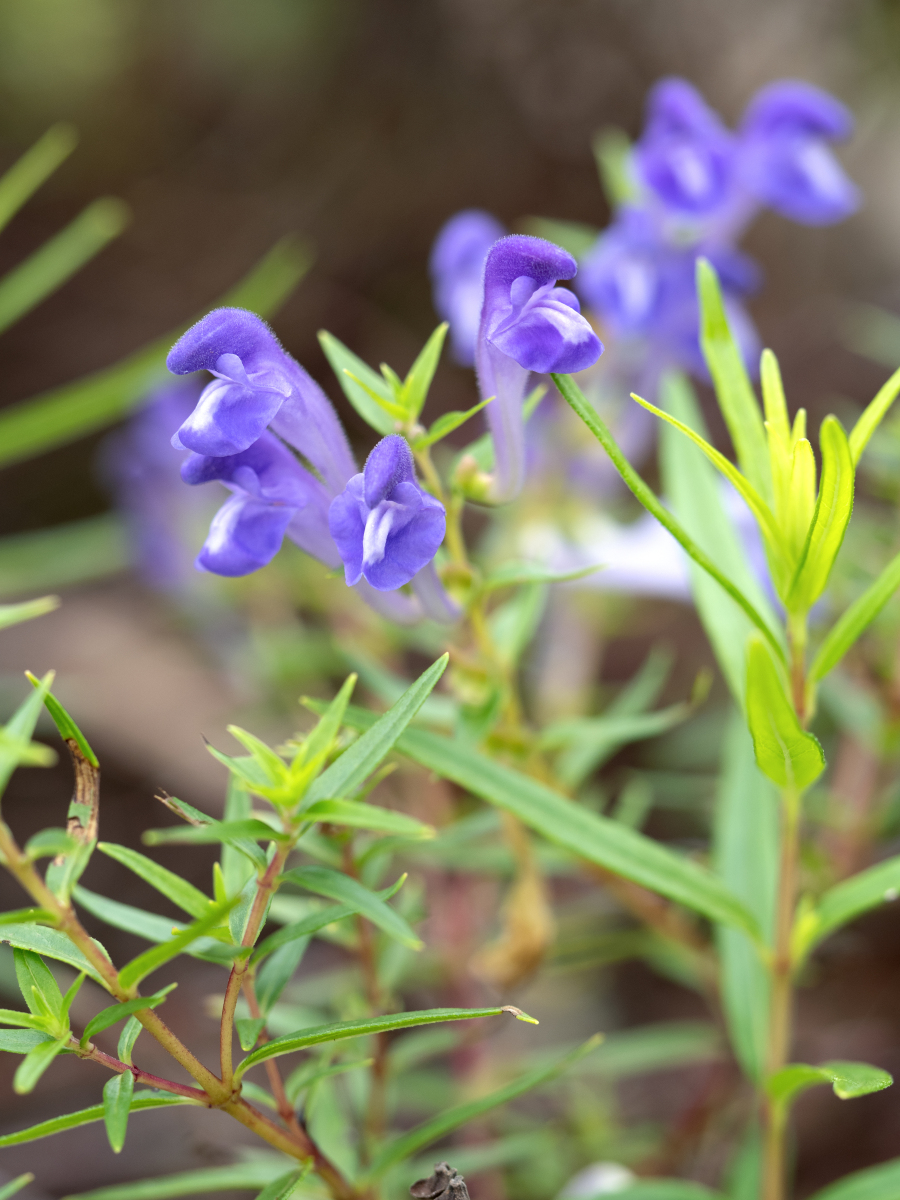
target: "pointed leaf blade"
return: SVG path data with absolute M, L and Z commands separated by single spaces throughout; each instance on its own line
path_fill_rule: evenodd
M 323 866 L 313 865 L 293 869 L 285 873 L 281 879 L 352 907 L 391 937 L 413 950 L 423 949 L 423 944 L 403 917 L 357 880 L 342 873 Z
M 824 753 L 817 739 L 802 728 L 778 671 L 765 646 L 756 638 L 751 643 L 748 654 L 747 695 L 747 716 L 758 766 L 765 775 L 780 787 L 801 791 L 817 779 L 825 767 Z
M 822 423 L 820 441 L 822 468 L 818 499 L 803 554 L 787 599 L 787 608 L 807 611 L 823 592 L 852 515 L 854 498 L 854 468 L 846 435 L 836 418 L 828 415 Z
M 134 1091 L 134 1076 L 130 1070 L 111 1077 L 103 1087 L 103 1114 L 109 1143 L 114 1153 L 120 1153 L 124 1145 L 127 1129 L 128 1119 Z
M 213 902 L 198 889 L 179 876 L 161 866 L 142 854 L 127 847 L 112 843 L 101 842 L 96 848 L 104 854 L 125 866 L 193 917 L 202 918 L 207 914 Z
M 318 335 L 320 345 L 346 397 L 362 419 L 379 434 L 386 435 L 395 433 L 395 421 L 368 393 L 367 389 L 373 391 L 387 403 L 393 403 L 393 394 L 382 377 L 354 354 L 333 335 L 323 330 Z

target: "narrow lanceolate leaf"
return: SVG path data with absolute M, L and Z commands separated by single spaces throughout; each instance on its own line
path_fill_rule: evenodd
M 4 1052 L 25 1055 L 41 1043 L 53 1040 L 50 1035 L 35 1029 L 25 1028 L 7 1029 L 0 1030 L 0 1052 Z
M 68 1038 L 42 1042 L 29 1051 L 17 1068 L 13 1081 L 13 1089 L 18 1094 L 26 1094 L 32 1091 L 40 1078 L 52 1063 L 56 1056 L 65 1049 Z M 4 1144 L 0 1138 L 0 1145 Z
M 14 604 L 6 604 L 0 605 L 0 630 L 5 628 L 32 619 L 50 612 L 56 609 L 61 604 L 58 596 L 46 596 L 35 600 Z
M 284 840 L 287 836 L 262 820 L 254 819 L 223 822 L 210 820 L 205 824 L 197 826 L 192 825 L 178 826 L 149 830 L 144 833 L 143 840 L 147 845 L 158 845 L 172 843 L 197 844 L 210 844 L 221 843 L 234 845 L 240 841 L 271 841 Z M 266 860 L 260 850 L 259 855 L 262 862 Z
M 900 553 L 886 567 L 870 587 L 849 606 L 828 633 L 816 654 L 810 669 L 810 679 L 817 682 L 836 666 L 868 626 L 877 616 L 900 585 Z
M 602 1035 L 596 1035 L 577 1049 L 565 1055 L 549 1065 L 528 1073 L 497 1090 L 479 1098 L 446 1110 L 437 1117 L 425 1122 L 387 1145 L 377 1157 L 366 1175 L 367 1182 L 381 1178 L 387 1170 L 468 1122 L 558 1076 L 577 1061 L 597 1048 L 603 1040 Z
M 711 919 L 743 929 L 756 939 L 759 935 L 757 921 L 714 874 L 696 862 L 617 822 L 599 815 L 557 793 L 545 785 L 487 757 L 463 743 L 422 730 L 409 729 L 398 742 L 397 749 L 427 769 L 514 815 L 551 841 L 563 846 L 577 857 L 598 864 L 705 915 Z M 350 707 L 346 723 L 356 728 L 367 728 L 373 717 L 369 712 Z
M 119 1153 L 123 1147 L 127 1130 L 128 1119 L 134 1091 L 134 1076 L 130 1070 L 109 1078 L 103 1087 L 103 1100 L 104 1120 L 110 1145 L 114 1153 Z
M 900 370 L 896 370 L 882 387 L 857 421 L 849 435 L 849 445 L 854 467 L 857 463 L 876 429 L 900 392 Z
M 501 588 L 535 584 L 553 584 L 579 579 L 603 569 L 603 564 L 599 563 L 572 571 L 558 572 L 540 563 L 523 561 L 512 561 L 495 568 L 484 580 L 480 589 L 487 593 Z
M 729 460 L 686 424 L 632 393 L 632 398 L 643 407 L 671 425 L 689 438 L 732 485 L 745 501 L 756 519 L 764 538 L 777 553 L 784 554 L 783 539 L 774 515 L 768 505 L 756 489 L 748 480 Z
M 83 1110 L 53 1118 L 23 1130 L 0 1137 L 0 1148 L 37 1140 L 76 1127 L 101 1120 L 104 1116 L 104 1104 L 97 1104 Z M 150 1093 L 143 1092 L 135 1096 L 131 1103 L 131 1111 L 138 1111 L 175 1105 L 197 1103 L 188 1098 L 154 1092 Z
M 19 988 L 27 1006 L 32 1013 L 42 1016 L 49 1014 L 55 1017 L 61 1016 L 63 1003 L 62 995 L 54 977 L 39 955 L 33 951 L 18 948 L 14 950 L 15 971 Z
M 193 923 L 166 943 L 156 946 L 140 955 L 125 966 L 119 973 L 119 983 L 125 989 L 131 988 L 166 962 L 180 954 L 192 943 L 215 927 L 234 905 L 237 897 L 211 907 L 206 916 Z
M 38 954 L 63 962 L 73 967 L 78 971 L 83 971 L 97 982 L 102 983 L 101 978 L 94 968 L 66 935 L 57 930 L 35 925 L 18 924 L 6 926 L 0 924 L 0 943 L 5 942 L 11 946 L 33 951 Z
M 867 869 L 839 883 L 824 893 L 814 908 L 798 915 L 793 941 L 795 958 L 800 962 L 813 947 L 837 929 L 866 912 L 884 903 L 896 900 L 900 894 L 900 856 L 894 856 Z
M 789 1064 L 770 1077 L 766 1084 L 766 1091 L 774 1103 L 782 1108 L 787 1108 L 798 1094 L 812 1086 L 827 1083 L 831 1084 L 836 1095 L 841 1099 L 850 1099 L 880 1091 L 892 1085 L 893 1077 L 881 1069 L 865 1063 L 836 1061 L 814 1066 L 803 1064 Z
M 34 1175 L 29 1172 L 21 1175 L 11 1181 L 0 1189 L 0 1200 L 9 1200 L 23 1188 L 34 1180 Z
M 854 1172 L 814 1194 L 809 1200 L 900 1200 L 900 1157 L 860 1171 Z
M 700 344 L 714 383 L 718 402 L 733 442 L 741 469 L 763 498 L 768 500 L 771 495 L 771 477 L 767 444 L 761 412 L 740 352 L 730 331 L 717 275 L 711 264 L 705 258 L 698 258 L 696 268 L 697 289 L 701 312 L 700 327 Z
M 32 745 L 31 739 L 47 693 L 53 681 L 53 672 L 46 674 L 37 690 L 22 703 L 13 716 L 2 729 L 2 739 L 0 739 L 0 794 L 1 796 L 13 772 L 23 759 L 27 760 Z
M 13 216 L 73 151 L 78 142 L 78 134 L 74 127 L 67 123 L 59 123 L 54 125 L 7 170 L 0 179 L 0 229 L 4 228 Z
M 183 924 L 107 898 L 79 886 L 74 889 L 73 896 L 80 906 L 112 927 L 124 930 L 156 943 L 166 943 L 186 928 Z M 241 947 L 209 938 L 201 938 L 185 949 L 189 956 L 221 962 L 227 962 L 239 952 Z
M 470 419 L 485 407 L 494 397 L 482 401 L 468 410 L 463 411 L 455 410 L 444 413 L 434 421 L 428 431 L 412 439 L 410 444 L 413 450 L 418 451 L 426 448 L 441 440 Z
M 255 1192 L 277 1178 L 283 1177 L 285 1160 L 280 1157 L 244 1163 L 233 1163 L 223 1167 L 205 1168 L 101 1188 L 64 1198 L 64 1200 L 170 1200 L 177 1197 L 207 1193 L 213 1195 L 234 1190 L 247 1190 Z
M 127 867 L 193 917 L 200 918 L 206 916 L 213 901 L 198 889 L 177 875 L 162 867 L 145 856 L 127 847 L 111 843 L 98 843 L 97 849 Z
M 344 683 L 335 698 L 326 706 L 313 730 L 305 737 L 291 761 L 289 775 L 291 785 L 296 793 L 295 799 L 301 798 L 315 776 L 319 773 L 334 750 L 346 708 L 356 684 L 357 676 L 352 673 Z
M 438 326 L 431 335 L 410 369 L 403 384 L 402 399 L 410 418 L 414 420 L 418 417 L 425 403 L 439 360 L 449 325 L 445 322 Z
M 138 998 L 110 1006 L 99 1013 L 89 1021 L 84 1030 L 81 1040 L 82 1047 L 96 1034 L 116 1024 L 121 1020 L 133 1013 L 157 1007 L 178 984 L 174 983 L 157 993 L 148 997 Z
M 0 417 L 0 466 L 23 460 L 107 426 L 125 415 L 144 400 L 155 382 L 166 378 L 165 358 L 173 342 L 193 322 L 189 321 L 182 327 L 169 333 L 115 365 L 32 398 L 7 406 Z M 296 239 L 286 238 L 276 244 L 246 276 L 209 308 L 221 305 L 247 308 L 264 316 L 276 310 L 309 268 L 310 258 Z
M 639 501 L 675 538 L 690 557 L 719 584 L 741 609 L 771 645 L 776 654 L 783 659 L 784 652 L 777 634 L 752 603 L 734 583 L 726 577 L 710 557 L 688 534 L 663 505 L 648 486 L 627 461 L 606 426 L 570 376 L 551 374 L 552 378 L 563 397 L 582 419 L 604 448 L 626 484 Z
M 70 715 L 56 697 L 48 691 L 45 695 L 44 702 L 47 711 L 53 720 L 61 737 L 67 741 L 75 741 L 81 753 L 93 769 L 99 769 L 99 762 L 95 754 L 81 731 Z M 41 682 L 28 670 L 26 676 L 35 688 L 40 688 Z
M 302 920 L 290 924 L 270 935 L 256 946 L 252 960 L 255 964 L 262 958 L 283 946 L 297 939 L 305 938 L 335 922 L 357 913 L 358 909 L 353 904 L 328 906 L 312 913 Z M 375 894 L 380 901 L 384 902 L 391 898 L 399 890 L 406 878 L 405 874 L 399 878 L 392 887 L 382 890 Z M 277 918 L 273 907 L 273 920 Z
M 817 739 L 802 728 L 778 670 L 766 648 L 758 639 L 750 644 L 748 655 L 747 693 L 747 716 L 758 766 L 765 775 L 780 787 L 789 788 L 798 792 L 809 786 L 824 770 L 825 762 L 823 751 Z
M 63 284 L 126 228 L 131 216 L 124 202 L 112 198 L 102 198 L 91 203 L 68 225 L 17 266 L 0 279 L 0 334 L 8 328 Z
M 319 331 L 318 338 L 322 349 L 345 395 L 359 415 L 377 432 L 383 435 L 394 434 L 397 422 L 368 394 L 373 391 L 386 403 L 393 403 L 393 395 L 385 380 L 329 332 Z
M 432 839 L 435 835 L 435 829 L 405 814 L 382 808 L 373 804 L 341 800 L 321 800 L 303 810 L 303 819 L 388 833 L 415 840 Z
M 853 511 L 854 487 L 854 467 L 846 435 L 836 418 L 829 416 L 823 421 L 820 433 L 822 468 L 818 499 L 804 549 L 786 603 L 790 610 L 806 612 L 823 592 Z
M 394 939 L 414 950 L 422 949 L 423 944 L 403 917 L 357 880 L 340 872 L 323 866 L 312 865 L 294 869 L 285 873 L 281 878 L 286 882 L 290 882 L 315 893 L 351 906 Z
M 442 676 L 450 656 L 445 653 L 414 682 L 399 700 L 382 716 L 321 775 L 313 782 L 306 796 L 306 802 L 310 805 L 318 801 L 352 794 L 380 764 L 417 713 Z
M 724 505 L 722 490 L 714 468 L 698 448 L 667 424 L 660 430 L 660 459 L 664 492 L 686 531 L 764 618 L 771 629 L 779 627 L 770 605 L 748 563 L 745 548 Z M 745 708 L 746 665 L 746 647 L 754 627 L 744 610 L 695 561 L 689 564 L 692 591 L 699 615 L 726 680 L 739 707 Z M 696 397 L 685 376 L 668 373 L 662 380 L 660 392 L 664 408 L 700 434 L 707 433 Z
M 250 1054 L 237 1068 L 236 1078 L 252 1067 L 271 1058 L 322 1043 L 388 1032 L 425 1025 L 478 1018 L 498 1016 L 507 1012 L 530 1021 L 525 1015 L 509 1008 L 494 1007 L 477 1009 L 446 1008 L 416 1011 L 334 1023 L 303 1030 L 274 1039 Z

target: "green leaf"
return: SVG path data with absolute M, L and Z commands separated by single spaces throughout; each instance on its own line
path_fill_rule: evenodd
M 410 419 L 417 419 L 425 403 L 440 357 L 449 324 L 444 322 L 434 330 L 410 369 L 403 384 L 402 401 Z
M 0 229 L 4 228 L 15 214 L 72 152 L 77 144 L 78 134 L 74 127 L 67 123 L 58 123 L 53 126 L 5 172 L 0 180 Z
M 595 1035 L 583 1045 L 552 1063 L 527 1073 L 503 1087 L 469 1102 L 448 1109 L 436 1117 L 416 1127 L 387 1145 L 378 1155 L 366 1174 L 366 1182 L 378 1180 L 394 1165 L 410 1157 L 425 1146 L 441 1139 L 460 1126 L 558 1076 L 579 1059 L 593 1051 L 602 1042 L 602 1035 Z
M 505 563 L 491 571 L 484 580 L 480 588 L 485 594 L 501 588 L 533 584 L 552 584 L 579 579 L 603 569 L 604 564 L 600 563 L 570 571 L 557 572 L 543 564 L 531 562 L 514 561 Z
M 128 1119 L 134 1091 L 134 1075 L 130 1070 L 111 1077 L 105 1084 L 103 1090 L 103 1100 L 104 1120 L 110 1145 L 114 1153 L 119 1154 L 123 1147 L 127 1130 Z
M 41 598 L 17 604 L 6 604 L 0 605 L 0 629 L 8 627 L 40 616 L 55 610 L 61 604 L 58 596 L 46 596 Z
M 715 920 L 744 930 L 756 939 L 759 935 L 756 921 L 743 904 L 708 869 L 611 819 L 602 817 L 575 803 L 541 783 L 491 759 L 463 743 L 424 730 L 410 729 L 400 738 L 396 749 L 427 769 L 514 815 L 552 842 L 560 844 L 577 857 L 598 864 Z M 373 717 L 369 712 L 350 707 L 346 722 L 356 728 L 366 728 Z
M 41 831 L 31 837 L 26 843 L 24 849 L 26 855 L 33 860 L 43 857 L 52 857 L 68 854 L 78 846 L 75 841 L 63 828 L 49 828 Z
M 713 830 L 715 864 L 725 883 L 756 917 L 767 945 L 772 939 L 780 841 L 778 796 L 771 782 L 756 767 L 752 742 L 740 714 L 733 712 L 726 731 Z M 756 948 L 742 931 L 719 925 L 715 933 L 719 957 L 721 999 L 730 1039 L 739 1062 L 750 1079 L 759 1082 L 764 1075 L 768 1042 L 770 976 Z
M 28 1172 L 19 1176 L 0 1188 L 0 1200 L 8 1200 L 35 1179 L 33 1173 Z
M 79 728 L 63 706 L 53 694 L 48 691 L 44 697 L 44 703 L 47 710 L 53 720 L 62 739 L 66 741 L 75 741 L 82 755 L 93 768 L 99 770 L 99 761 Z M 42 682 L 28 670 L 25 675 L 36 689 L 40 688 Z
M 296 939 L 306 937 L 348 916 L 355 915 L 358 909 L 352 905 L 334 905 L 321 908 L 298 922 L 292 922 L 280 930 L 270 935 L 256 946 L 252 960 L 255 963 L 268 954 Z M 379 900 L 386 901 L 396 894 L 405 880 L 406 876 L 401 876 L 392 886 L 375 893 Z M 273 920 L 278 920 L 277 907 L 279 897 L 276 896 L 270 914 Z
M 135 1016 L 129 1016 L 118 1040 L 117 1055 L 122 1062 L 131 1065 L 133 1048 L 143 1028 Z
M 68 1037 L 64 1039 L 56 1039 L 38 1044 L 26 1054 L 15 1073 L 13 1081 L 13 1090 L 19 1095 L 31 1092 L 44 1072 L 48 1069 L 55 1057 L 65 1049 Z M 0 1138 L 0 1146 L 5 1145 L 5 1140 Z
M 64 962 L 79 971 L 83 971 L 98 983 L 102 983 L 102 979 L 93 967 L 66 935 L 57 930 L 35 925 L 16 924 L 7 926 L 0 924 L 0 943 L 5 942 L 14 947 L 33 951 L 43 956 Z
M 854 468 L 846 435 L 836 417 L 827 416 L 822 424 L 820 434 L 822 461 L 821 479 L 815 511 L 801 558 L 786 601 L 789 610 L 806 612 L 823 592 L 852 515 L 854 494 Z
M 605 425 L 572 378 L 568 376 L 552 374 L 551 377 L 564 398 L 585 423 L 607 452 L 628 487 L 636 497 L 676 539 L 691 558 L 710 575 L 739 606 L 750 620 L 769 642 L 778 657 L 784 659 L 784 652 L 780 641 L 781 633 L 776 634 L 752 602 L 723 574 L 705 551 L 695 542 L 672 516 L 624 457 Z
M 129 989 L 166 962 L 180 954 L 200 937 L 216 927 L 235 904 L 237 897 L 221 903 L 211 906 L 206 916 L 194 922 L 167 942 L 147 950 L 122 968 L 119 973 L 119 982 L 122 988 Z
M 873 434 L 893 403 L 900 390 L 900 370 L 896 370 L 881 388 L 854 425 L 849 437 L 849 445 L 852 462 L 855 467 Z
M 814 1194 L 809 1200 L 900 1200 L 900 1157 L 850 1174 Z
M 290 870 L 282 876 L 282 880 L 352 907 L 394 939 L 414 950 L 422 950 L 423 944 L 403 917 L 357 880 L 340 872 L 319 865 L 311 865 Z
M 298 747 L 290 765 L 290 781 L 295 793 L 294 799 L 299 799 L 305 794 L 314 777 L 319 774 L 328 759 L 334 751 L 346 708 L 356 684 L 357 676 L 352 673 L 345 681 L 335 698 L 328 704 L 316 725 Z
M 283 841 L 289 836 L 258 819 L 247 819 L 238 821 L 222 822 L 211 820 L 200 826 L 178 826 L 147 830 L 141 837 L 146 845 L 177 844 L 205 844 L 224 843 L 233 845 L 238 842 L 259 841 Z M 260 851 L 256 861 L 264 865 L 264 854 Z
M 0 1008 L 0 1024 L 9 1025 L 35 1030 L 46 1031 L 47 1019 L 45 1015 L 36 1016 L 31 1013 L 25 1013 L 15 1010 Z
M 583 258 L 596 243 L 601 231 L 593 226 L 583 222 L 537 217 L 528 217 L 517 223 L 521 232 L 547 240 L 565 249 L 577 259 Z
M 0 1148 L 37 1140 L 65 1130 L 101 1120 L 104 1116 L 104 1104 L 98 1104 L 82 1110 L 50 1119 L 26 1129 L 0 1137 Z M 198 1103 L 188 1098 L 155 1092 L 142 1092 L 135 1096 L 131 1103 L 131 1111 L 138 1111 L 175 1105 Z
M 253 866 L 241 851 L 224 841 L 220 857 L 222 875 L 221 880 L 221 896 L 216 892 L 216 899 L 223 899 L 227 896 L 239 894 L 255 874 Z M 223 816 L 226 823 L 230 821 L 248 819 L 252 811 L 252 802 L 248 793 L 233 776 L 229 776 Z
M 164 1001 L 172 990 L 177 987 L 177 983 L 173 983 L 154 995 L 147 997 L 137 998 L 107 1007 L 91 1019 L 85 1027 L 80 1043 L 83 1047 L 96 1034 L 112 1026 L 131 1014 L 156 1007 Z
M 352 794 L 380 764 L 417 713 L 442 676 L 450 656 L 445 653 L 414 682 L 399 700 L 383 715 L 325 771 L 314 781 L 306 795 L 306 801 L 309 806 L 318 801 Z
M 739 350 L 730 331 L 717 275 L 713 267 L 707 259 L 699 257 L 696 264 L 697 289 L 700 306 L 700 344 L 714 383 L 717 399 L 731 437 L 741 469 L 755 489 L 767 502 L 772 496 L 772 485 L 767 441 L 761 411 Z
M 180 934 L 186 928 L 182 923 L 109 899 L 79 886 L 72 893 L 78 904 L 108 925 L 157 943 L 168 943 L 175 934 Z M 212 938 L 202 938 L 184 950 L 189 956 L 216 962 L 229 962 L 241 951 L 239 946 L 226 944 Z
M 729 460 L 686 424 L 633 393 L 632 398 L 641 406 L 680 431 L 692 441 L 739 493 L 753 514 L 763 536 L 775 554 L 786 559 L 786 550 L 781 530 L 771 509 L 753 485 Z
M 564 786 L 577 787 L 602 762 L 620 747 L 633 742 L 655 737 L 683 722 L 691 711 L 691 704 L 680 703 L 655 712 L 626 715 L 606 713 L 599 717 L 562 719 L 547 726 L 540 736 L 539 744 L 546 749 L 568 748 L 560 758 L 558 776 Z
M 299 1031 L 274 1039 L 253 1052 L 240 1063 L 235 1073 L 236 1079 L 252 1067 L 271 1058 L 322 1043 L 383 1033 L 430 1024 L 496 1016 L 508 1011 L 527 1020 L 533 1020 L 506 1006 L 475 1009 L 447 1008 L 415 1011 L 333 1023 Z
M 40 1016 L 50 1015 L 58 1019 L 62 1013 L 62 994 L 51 972 L 38 954 L 26 949 L 16 948 L 14 952 L 15 972 L 21 993 L 30 1012 Z
M 661 1178 L 657 1179 L 645 1178 L 636 1181 L 621 1193 L 625 1200 L 726 1200 L 725 1194 L 710 1189 L 700 1184 L 682 1180 Z
M 747 698 L 747 719 L 753 741 L 757 764 L 763 773 L 780 787 L 800 792 L 811 784 L 824 771 L 825 761 L 821 746 L 816 738 L 802 728 L 778 670 L 766 648 L 758 639 L 753 639 L 748 651 Z
M 43 705 L 44 698 L 53 680 L 53 673 L 51 672 L 44 677 L 38 690 L 26 699 L 19 707 L 13 716 L 1 730 L 0 747 L 0 796 L 4 791 L 13 772 L 22 760 L 23 756 L 27 757 L 31 751 L 31 738 Z
M 427 432 L 412 439 L 410 444 L 414 451 L 420 451 L 436 443 L 461 426 L 485 407 L 494 397 L 490 397 L 465 411 L 454 410 L 446 412 L 436 419 Z
M 822 895 L 814 909 L 798 915 L 794 936 L 794 956 L 801 962 L 812 948 L 837 929 L 869 910 L 886 902 L 892 902 L 900 896 L 900 854 L 872 866 L 832 887 Z
M 748 599 L 770 628 L 777 628 L 776 618 L 748 564 L 742 541 L 723 506 L 720 484 L 714 469 L 699 449 L 669 426 L 662 427 L 660 444 L 663 490 L 686 531 Z M 689 565 L 692 589 L 699 614 L 726 681 L 741 708 L 745 706 L 746 646 L 754 626 L 747 615 L 696 562 Z M 698 403 L 689 382 L 682 375 L 669 373 L 663 377 L 661 388 L 662 406 L 702 435 L 706 432 Z
M 298 1169 L 290 1171 L 269 1183 L 257 1196 L 255 1200 L 291 1200 L 295 1195 L 299 1196 L 298 1187 L 311 1169 L 313 1160 L 306 1160 L 304 1164 Z
M 296 936 L 272 949 L 256 976 L 256 992 L 260 1010 L 267 1016 L 294 975 L 304 956 L 311 936 Z
M 649 1072 L 685 1066 L 692 1063 L 722 1060 L 724 1050 L 718 1030 L 708 1022 L 688 1021 L 660 1022 L 610 1034 L 596 1055 L 581 1065 L 579 1074 L 601 1077 L 606 1080 L 620 1080 Z
M 22 1029 L 0 1030 L 0 1051 L 25 1055 L 39 1044 L 53 1040 L 49 1034 L 29 1028 Z
M 256 1018 L 237 1018 L 235 1023 L 241 1048 L 246 1052 L 253 1049 L 266 1022 L 266 1016 Z
M 396 421 L 373 400 L 367 389 L 375 393 L 388 403 L 393 403 L 393 393 L 382 377 L 354 354 L 335 337 L 323 329 L 318 335 L 320 345 L 345 395 L 359 415 L 371 427 L 383 435 L 394 434 Z
M 247 1190 L 255 1192 L 269 1183 L 284 1176 L 285 1158 L 280 1157 L 233 1164 L 222 1167 L 205 1168 L 101 1188 L 64 1198 L 64 1200 L 170 1200 L 175 1197 L 209 1192 L 213 1194 L 235 1190 Z
M 900 553 L 890 561 L 874 582 L 848 607 L 828 633 L 818 650 L 810 668 L 809 677 L 812 682 L 820 680 L 837 665 L 867 627 L 877 616 L 900 585 Z
M 132 554 L 125 525 L 121 517 L 113 512 L 32 532 L 13 535 L 0 539 L 0 594 L 8 596 L 30 591 L 66 586 L 120 572 L 131 564 Z
M 627 204 L 640 202 L 641 191 L 633 167 L 633 149 L 631 140 L 623 129 L 613 126 L 599 130 L 592 140 L 592 147 L 601 183 L 609 205 L 615 209 Z
M 8 405 L 0 416 L 0 466 L 23 460 L 103 428 L 124 416 L 145 398 L 155 383 L 166 379 L 165 358 L 172 344 L 195 318 L 115 365 L 27 400 Z M 298 241 L 290 236 L 278 242 L 243 279 L 213 304 L 203 306 L 204 313 L 214 306 L 233 306 L 247 308 L 264 316 L 276 310 L 308 270 L 310 258 Z
M 549 593 L 544 585 L 530 584 L 520 588 L 507 600 L 491 612 L 488 620 L 490 635 L 498 659 L 510 669 L 517 664 L 533 640 L 546 608 Z
M 842 1099 L 855 1098 L 882 1090 L 892 1085 L 894 1079 L 887 1072 L 865 1063 L 849 1062 L 830 1062 L 816 1066 L 801 1064 L 789 1064 L 770 1077 L 766 1084 L 766 1091 L 776 1105 L 784 1109 L 789 1107 L 796 1095 L 812 1086 L 825 1083 L 832 1084 L 835 1095 Z
M 103 853 L 128 868 L 187 913 L 196 918 L 201 918 L 206 916 L 213 902 L 201 891 L 174 873 L 162 867 L 145 856 L 125 846 L 102 842 L 96 847 Z
M 0 334 L 56 290 L 125 229 L 130 219 L 129 209 L 122 201 L 112 198 L 101 198 L 88 205 L 73 221 L 0 279 Z
M 360 828 L 393 834 L 413 840 L 428 840 L 435 836 L 435 829 L 405 814 L 382 808 L 373 804 L 342 800 L 321 800 L 303 810 L 304 820 L 327 822 L 331 824 Z

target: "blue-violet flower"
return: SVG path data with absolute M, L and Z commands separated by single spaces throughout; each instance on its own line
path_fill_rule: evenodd
M 429 268 L 433 286 L 434 307 L 439 316 L 449 323 L 450 342 L 454 357 L 464 366 L 473 366 L 483 300 L 483 282 L 485 262 L 491 246 L 507 232 L 497 219 L 483 210 L 469 209 L 457 213 L 444 224 L 436 238 L 430 255 Z

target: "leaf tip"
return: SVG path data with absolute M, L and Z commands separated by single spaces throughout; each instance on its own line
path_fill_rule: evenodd
M 538 1025 L 539 1021 L 522 1010 L 512 1005 L 506 1005 L 501 1008 L 502 1012 L 510 1013 L 518 1020 L 534 1025 Z

